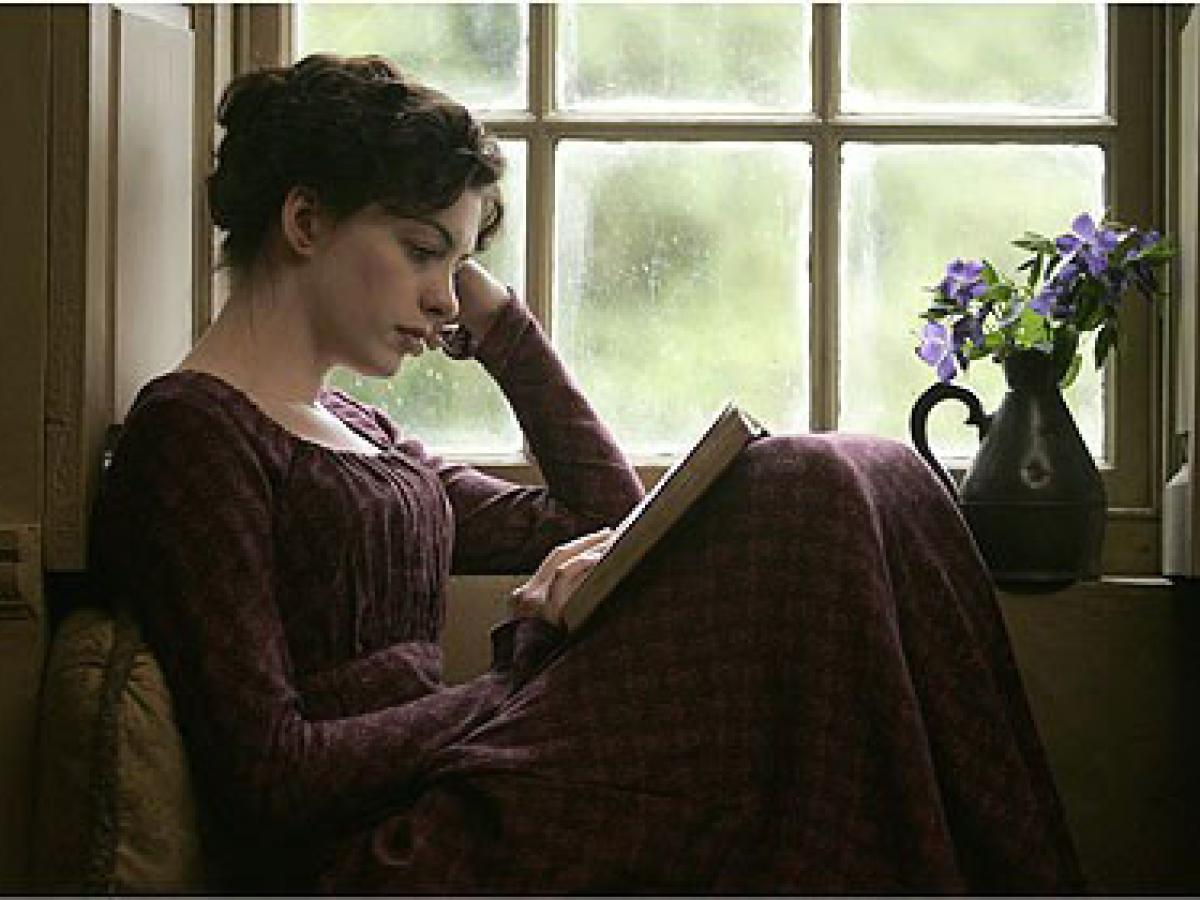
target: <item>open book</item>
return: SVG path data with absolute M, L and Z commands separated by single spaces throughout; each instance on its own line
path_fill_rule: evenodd
M 617 527 L 607 551 L 588 573 L 563 608 L 564 623 L 569 631 L 577 629 L 645 555 L 707 490 L 751 439 L 767 434 L 766 429 L 731 403 L 727 403 L 696 442 L 662 477 Z

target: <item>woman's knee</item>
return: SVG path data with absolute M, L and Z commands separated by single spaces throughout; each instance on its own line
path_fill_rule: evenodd
M 894 440 L 873 436 L 824 433 L 770 436 L 755 440 L 745 448 L 721 486 L 722 506 L 727 513 L 769 511 L 774 516 L 800 515 L 805 520 L 837 510 L 844 514 L 856 509 L 863 512 L 876 508 L 889 491 L 906 485 L 910 490 L 915 482 L 928 482 L 928 487 L 937 488 L 921 460 L 906 445 Z

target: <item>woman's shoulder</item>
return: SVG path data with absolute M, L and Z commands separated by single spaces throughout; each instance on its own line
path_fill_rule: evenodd
M 121 426 L 119 443 L 148 443 L 159 447 L 174 445 L 186 448 L 190 455 L 203 454 L 206 448 L 225 453 L 249 445 L 258 453 L 276 443 L 265 417 L 243 393 L 216 376 L 196 370 L 175 370 L 152 378 L 139 390 Z
M 150 378 L 138 391 L 125 418 L 124 426 L 129 427 L 146 419 L 165 420 L 182 417 L 207 419 L 214 423 L 221 422 L 231 423 L 246 417 L 239 391 L 215 376 L 198 370 L 175 370 Z

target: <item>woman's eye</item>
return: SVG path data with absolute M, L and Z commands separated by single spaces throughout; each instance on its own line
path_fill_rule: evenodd
M 437 258 L 438 252 L 429 248 L 414 244 L 408 244 L 408 252 L 413 261 L 419 263 L 425 263 Z

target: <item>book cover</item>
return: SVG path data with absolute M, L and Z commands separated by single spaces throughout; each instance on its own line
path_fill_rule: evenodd
M 732 403 L 726 403 L 692 447 L 676 461 L 617 527 L 605 555 L 595 564 L 563 607 L 564 624 L 570 632 L 578 628 L 646 554 L 705 492 L 751 440 L 767 433 L 763 426 Z

